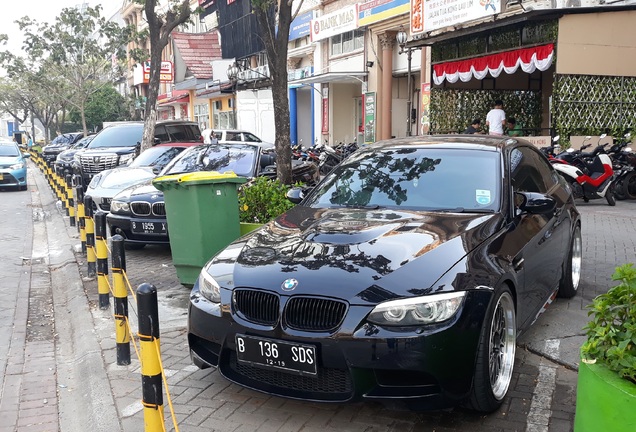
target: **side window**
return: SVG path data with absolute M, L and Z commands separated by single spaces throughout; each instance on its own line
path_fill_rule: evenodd
M 241 141 L 241 138 L 240 133 L 228 132 L 226 132 L 226 141 Z
M 542 156 L 532 149 L 525 147 L 516 147 L 510 151 L 510 160 L 511 182 L 514 191 L 546 193 L 555 183 L 551 168 Z
M 249 142 L 261 142 L 261 140 L 257 137 L 254 135 L 250 133 L 244 133 L 244 141 Z
M 155 131 L 155 138 L 158 138 L 161 142 L 162 143 L 168 142 L 169 140 L 169 136 L 165 126 L 159 125 L 157 125 Z

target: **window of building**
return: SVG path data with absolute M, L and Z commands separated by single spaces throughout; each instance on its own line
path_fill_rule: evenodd
M 206 129 L 210 127 L 209 122 L 209 115 L 208 104 L 200 104 L 194 106 L 194 112 L 195 120 L 200 126 L 201 130 Z
M 363 49 L 364 45 L 364 31 L 358 29 L 353 31 L 334 36 L 330 39 L 331 51 L 332 56 L 348 53 Z

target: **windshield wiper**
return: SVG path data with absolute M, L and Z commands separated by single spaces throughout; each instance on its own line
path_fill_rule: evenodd
M 495 213 L 495 210 L 489 209 L 466 209 L 463 207 L 455 207 L 457 208 L 453 208 L 437 209 L 431 211 L 434 211 L 448 213 Z

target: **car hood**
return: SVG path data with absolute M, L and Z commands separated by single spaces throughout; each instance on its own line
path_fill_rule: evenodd
M 384 209 L 375 210 L 333 209 L 318 209 L 298 206 L 251 234 L 238 240 L 214 258 L 208 271 L 225 287 L 259 287 L 284 294 L 281 283 L 292 277 L 298 281 L 294 294 L 316 294 L 345 299 L 352 303 L 373 303 L 391 298 L 428 294 L 435 282 L 479 244 L 497 232 L 504 219 L 498 214 L 434 213 Z
M 18 156 L 0 156 L 0 165 L 5 165 L 7 166 L 15 164 L 20 162 L 21 158 Z
M 154 202 L 163 200 L 163 193 L 157 189 L 152 184 L 152 178 L 147 180 L 141 181 L 125 189 L 114 197 L 114 199 L 128 201 L 140 199 L 144 196 L 144 200 L 149 199 Z
M 155 177 L 155 175 L 150 167 L 120 167 L 101 172 L 100 182 L 98 186 L 105 189 L 117 189 L 122 190 L 137 183 L 144 182 Z
M 109 153 L 115 153 L 120 154 L 129 153 L 135 149 L 135 145 L 130 147 L 104 147 L 86 148 L 81 152 L 82 156 L 100 156 Z

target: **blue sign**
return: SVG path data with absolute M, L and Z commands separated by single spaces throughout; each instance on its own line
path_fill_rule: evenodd
M 297 16 L 290 24 L 289 41 L 295 40 L 310 35 L 310 23 L 313 18 L 313 11 L 309 11 Z

